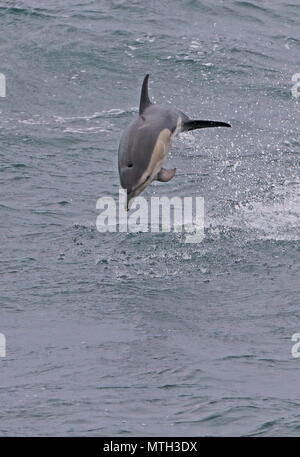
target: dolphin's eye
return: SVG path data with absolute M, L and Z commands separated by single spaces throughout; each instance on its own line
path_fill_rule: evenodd
M 148 175 L 146 179 L 146 180 L 150 179 L 150 175 Z
M 132 163 L 128 163 L 127 167 L 128 165 L 128 168 L 130 168 L 134 165 Z

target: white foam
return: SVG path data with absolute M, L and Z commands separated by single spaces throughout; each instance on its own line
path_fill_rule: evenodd
M 300 218 L 300 182 L 291 183 L 284 188 L 278 190 L 275 198 L 272 202 L 255 201 L 251 201 L 244 204 L 237 204 L 233 213 L 225 219 L 225 226 L 232 228 L 244 229 L 252 231 L 254 239 L 259 239 L 283 241 L 296 241 L 300 239 L 300 228 L 299 224 Z

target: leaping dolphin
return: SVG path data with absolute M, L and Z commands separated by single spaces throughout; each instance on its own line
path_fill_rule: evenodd
M 144 79 L 142 86 L 140 99 L 139 114 L 125 129 L 121 137 L 118 152 L 118 166 L 121 185 L 127 192 L 127 212 L 134 197 L 138 196 L 154 179 L 163 182 L 168 182 L 175 176 L 176 168 L 172 169 L 166 169 L 162 167 L 166 159 L 172 138 L 178 133 L 195 129 L 215 127 L 231 127 L 231 125 L 224 122 L 204 120 L 192 120 L 185 114 L 172 106 L 152 104 L 148 94 L 148 84 L 149 74 L 147 74 Z

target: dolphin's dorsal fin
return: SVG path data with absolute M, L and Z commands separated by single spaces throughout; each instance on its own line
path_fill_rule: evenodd
M 142 86 L 140 99 L 139 112 L 140 116 L 146 108 L 151 105 L 151 102 L 149 98 L 148 91 L 148 84 L 149 74 L 147 74 L 144 79 Z

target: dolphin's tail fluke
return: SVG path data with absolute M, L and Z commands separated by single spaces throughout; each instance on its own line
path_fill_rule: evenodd
M 231 127 L 231 125 L 227 123 L 218 121 L 200 120 L 188 120 L 182 123 L 182 131 L 188 131 L 196 129 L 206 128 L 219 127 Z

